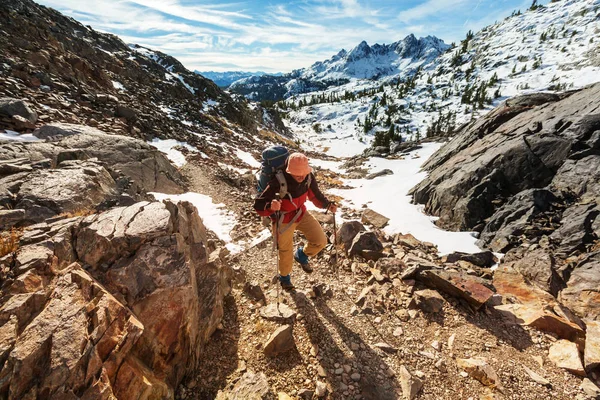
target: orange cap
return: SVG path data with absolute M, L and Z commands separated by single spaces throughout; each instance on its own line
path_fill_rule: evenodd
M 288 159 L 287 165 L 286 172 L 292 175 L 302 176 L 307 175 L 312 172 L 312 169 L 309 165 L 308 158 L 304 154 L 295 152 L 291 154 Z

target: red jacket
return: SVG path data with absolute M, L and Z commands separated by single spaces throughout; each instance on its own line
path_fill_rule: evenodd
M 305 203 L 307 199 L 311 201 L 318 207 L 324 209 L 328 207 L 330 203 L 319 189 L 314 175 L 311 172 L 310 187 L 308 183 L 308 175 L 303 182 L 299 183 L 290 175 L 284 172 L 284 176 L 286 180 L 288 193 L 282 200 L 281 211 L 284 214 L 283 223 L 289 223 L 294 217 L 299 209 L 301 213 L 295 222 L 300 222 L 306 211 Z M 278 195 L 280 187 L 279 181 L 274 177 L 268 184 L 266 188 L 255 200 L 254 207 L 259 215 L 274 218 L 274 211 L 270 209 L 271 200 L 279 199 Z

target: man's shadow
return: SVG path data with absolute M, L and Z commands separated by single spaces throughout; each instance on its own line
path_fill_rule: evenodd
M 341 398 L 340 381 L 330 374 L 329 370 L 334 370 L 334 363 L 356 365 L 361 367 L 360 372 L 353 367 L 350 375 L 358 371 L 361 376 L 358 382 L 348 379 L 348 384 L 357 387 L 364 399 L 391 400 L 399 398 L 399 388 L 395 378 L 386 378 L 382 384 L 378 384 L 377 370 L 370 370 L 369 365 L 379 366 L 387 364 L 357 333 L 346 327 L 336 314 L 329 308 L 324 300 L 320 298 L 315 299 L 313 306 L 303 293 L 295 292 L 291 296 L 300 312 L 304 315 L 304 321 L 311 343 L 317 346 L 322 357 L 320 364 L 328 373 L 326 379 L 335 390 L 332 398 Z M 349 346 L 350 350 L 353 354 L 349 357 L 336 345 L 333 337 L 321 320 L 321 316 L 327 320 L 336 330 L 346 344 L 355 343 L 360 347 L 355 351 Z

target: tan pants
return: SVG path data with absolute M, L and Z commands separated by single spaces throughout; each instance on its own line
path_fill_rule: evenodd
M 284 233 L 279 235 L 279 272 L 281 276 L 286 276 L 291 273 L 294 260 L 294 252 L 293 243 L 294 233 L 297 229 L 304 234 L 308 242 L 304 247 L 303 251 L 307 256 L 311 257 L 319 253 L 327 244 L 327 238 L 319 222 L 307 211 L 299 222 L 294 223 L 288 227 L 288 224 L 282 224 L 281 230 L 288 228 Z

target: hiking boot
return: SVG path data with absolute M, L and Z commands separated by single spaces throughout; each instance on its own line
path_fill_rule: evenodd
M 295 286 L 292 284 L 290 275 L 286 275 L 288 276 L 279 276 L 279 280 L 282 288 L 286 291 L 291 291 L 295 289 Z
M 308 273 L 312 273 L 313 271 L 309 264 L 309 259 L 307 255 L 303 252 L 303 247 L 298 247 L 294 255 L 294 259 L 299 263 L 304 272 Z

